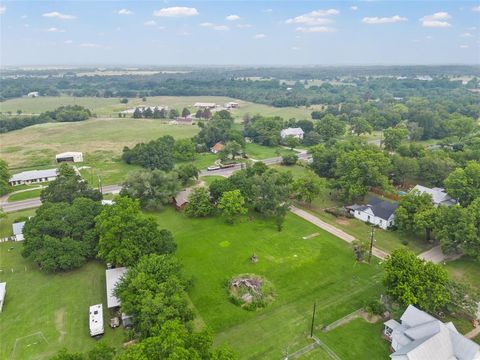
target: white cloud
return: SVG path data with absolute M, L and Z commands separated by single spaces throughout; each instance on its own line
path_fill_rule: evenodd
M 24 24 L 25 29 L 26 28 L 29 28 L 31 26 L 28 24 Z
M 427 15 L 421 18 L 420 19 L 420 23 L 421 21 L 423 27 L 438 27 L 442 28 L 451 26 L 450 22 L 445 21 L 451 18 L 451 16 L 446 12 L 438 12 L 431 15 Z
M 300 48 L 295 46 L 294 46 L 290 48 L 292 49 L 290 50 L 296 51 L 300 50 Z
M 65 40 L 64 43 L 67 44 L 71 44 L 74 42 L 71 40 Z
M 212 23 L 208 22 L 204 22 L 200 24 L 200 26 L 205 27 L 212 27 L 215 25 Z
M 64 32 L 66 31 L 55 27 L 51 27 L 46 30 L 48 32 Z
M 465 49 L 469 48 L 469 46 L 464 44 L 463 44 L 459 46 L 460 48 Z
M 358 10 L 358 6 L 351 6 L 350 9 L 354 11 Z
M 157 23 L 153 20 L 149 20 L 149 21 L 144 22 L 144 26 L 150 27 L 152 26 L 156 26 Z
M 471 37 L 474 35 L 470 34 L 472 33 L 466 32 L 459 35 L 461 37 Z
M 285 23 L 290 24 L 302 24 L 311 26 L 320 25 L 324 25 L 329 24 L 334 21 L 325 17 L 337 15 L 339 14 L 339 11 L 335 9 L 329 9 L 327 10 L 318 10 L 308 13 L 292 18 L 286 20 Z
M 64 14 L 55 11 L 55 12 L 44 13 L 42 16 L 45 17 L 53 18 L 57 18 L 61 20 L 71 20 L 76 18 L 76 17 L 72 15 Z
M 226 17 L 226 20 L 231 21 L 236 21 L 240 19 L 240 16 L 236 15 L 230 15 Z
M 362 20 L 363 23 L 368 24 L 381 24 L 394 23 L 403 22 L 409 20 L 405 17 L 404 17 L 397 15 L 393 15 L 395 16 L 387 17 L 364 17 Z
M 274 12 L 273 11 L 273 9 L 269 8 L 264 10 L 263 11 L 263 12 L 268 13 Z
M 83 48 L 99 48 L 100 46 L 100 45 L 93 43 L 81 43 L 79 46 Z
M 428 40 L 431 40 L 433 37 L 429 35 L 428 34 L 425 38 Z
M 22 14 L 21 19 L 26 19 L 28 16 L 27 15 L 23 15 Z
M 227 26 L 223 25 L 218 25 L 208 22 L 203 22 L 205 23 L 201 23 L 200 26 L 210 28 L 217 31 L 227 31 L 231 29 Z
M 133 11 L 129 10 L 124 8 L 125 9 L 121 9 L 117 11 L 118 15 L 129 15 L 133 14 Z
M 0 15 L 1 15 L 5 14 L 6 10 L 6 6 L 0 6 Z
M 250 28 L 253 26 L 250 24 L 237 24 L 236 27 L 239 28 Z
M 261 33 L 259 34 L 254 35 L 254 39 L 262 39 L 266 38 L 266 35 Z
M 315 26 L 313 27 L 298 27 L 297 26 L 296 31 L 300 32 L 311 33 L 324 33 L 335 32 L 336 30 L 335 28 L 322 26 Z
M 199 14 L 196 8 L 182 7 L 170 7 L 166 8 L 163 8 L 159 10 L 153 12 L 153 15 L 159 17 L 188 17 L 195 16 L 199 15 Z
M 472 11 L 479 12 L 480 12 L 480 5 L 478 6 L 476 6 L 472 8 Z

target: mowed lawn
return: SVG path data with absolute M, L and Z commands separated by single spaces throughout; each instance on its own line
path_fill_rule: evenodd
M 109 315 L 106 306 L 105 281 L 105 266 L 97 262 L 89 262 L 78 270 L 57 274 L 44 274 L 33 264 L 21 256 L 22 243 L 0 243 L 0 282 L 7 282 L 7 292 L 3 310 L 0 314 L 0 359 L 26 360 L 31 359 L 47 359 L 53 354 L 64 347 L 72 351 L 85 351 L 93 347 L 96 341 L 89 336 L 88 314 L 89 306 L 94 304 L 103 303 L 104 307 L 105 334 L 101 341 L 120 349 L 125 337 L 122 329 L 111 330 L 108 326 Z
M 193 286 L 189 291 L 191 299 L 200 317 L 215 333 L 215 342 L 219 344 L 227 342 L 239 353 L 241 359 L 280 359 L 287 348 L 292 352 L 309 343 L 307 336 L 309 332 L 313 303 L 317 302 L 317 312 L 315 332 L 320 333 L 322 327 L 360 308 L 366 301 L 377 297 L 382 291 L 380 265 L 356 264 L 350 245 L 292 214 L 288 213 L 283 232 L 277 232 L 273 221 L 244 218 L 233 226 L 226 224 L 222 218 L 190 219 L 168 208 L 153 215 L 161 226 L 173 232 L 178 244 L 178 255 L 183 263 L 185 274 L 193 279 Z M 270 280 L 275 288 L 275 301 L 264 309 L 255 311 L 245 311 L 229 301 L 226 285 L 230 278 L 241 273 L 256 273 Z M 344 359 L 371 359 L 367 353 L 368 344 L 358 344 L 359 348 L 365 347 L 365 356 L 345 356 Z M 318 232 L 320 234 L 306 241 L 301 237 Z M 256 254 L 259 260 L 256 264 L 250 262 L 251 254 Z M 332 341 L 331 347 L 335 350 L 337 343 Z

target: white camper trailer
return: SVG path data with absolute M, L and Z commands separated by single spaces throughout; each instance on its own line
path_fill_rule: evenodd
M 101 304 L 96 304 L 98 305 L 94 305 L 90 306 L 89 311 L 89 324 L 90 336 L 92 337 L 96 337 L 104 334 L 103 313 L 103 305 Z

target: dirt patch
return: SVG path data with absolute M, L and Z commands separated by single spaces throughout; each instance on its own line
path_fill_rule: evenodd
M 274 294 L 273 287 L 268 280 L 254 274 L 242 274 L 231 279 L 228 284 L 228 290 L 230 295 L 231 301 L 245 309 L 252 310 L 264 307 L 274 300 Z
M 363 311 L 359 311 L 359 316 L 369 323 L 376 323 L 380 321 L 382 319 L 381 316 L 377 315 L 372 315 L 367 312 Z
M 345 226 L 349 226 L 350 224 L 349 220 L 347 219 L 342 218 L 338 218 L 334 221 L 338 224 Z
M 67 333 L 65 330 L 65 312 L 66 314 L 65 308 L 61 308 L 55 312 L 55 324 L 56 330 L 60 333 L 58 341 L 63 343 L 64 338 Z

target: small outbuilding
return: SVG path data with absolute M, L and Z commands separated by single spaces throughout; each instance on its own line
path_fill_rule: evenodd
M 126 273 L 128 269 L 125 267 L 119 267 L 121 268 L 106 269 L 106 286 L 107 304 L 107 308 L 110 309 L 115 308 L 120 306 L 121 304 L 120 300 L 114 295 L 114 291 L 117 285 L 122 279 Z
M 194 107 L 200 109 L 213 109 L 217 107 L 217 105 L 216 103 L 198 102 L 194 104 Z
M 173 202 L 174 205 L 177 210 L 182 210 L 188 204 L 188 200 L 193 188 L 188 188 L 186 189 L 181 191 L 174 197 Z
M 23 241 L 24 239 L 23 230 L 25 223 L 25 221 L 21 222 L 13 223 L 12 225 L 12 229 L 14 241 Z
M 103 305 L 101 304 L 97 304 L 89 307 L 89 324 L 90 336 L 93 337 L 98 337 L 104 334 L 103 311 Z
M 37 91 L 32 91 L 34 92 L 29 92 L 27 95 L 27 97 L 34 98 L 39 96 L 39 92 Z
M 6 295 L 6 282 L 2 282 L 1 284 L 0 282 L 0 312 L 2 312 L 3 307 Z
M 56 159 L 57 163 L 66 162 L 75 162 L 73 163 L 79 162 L 83 162 L 83 153 L 81 152 L 65 152 L 56 155 Z
M 25 171 L 14 175 L 10 178 L 9 183 L 12 186 L 24 184 L 40 183 L 55 180 L 57 177 L 57 169 L 47 169 L 43 170 L 37 170 Z
M 220 152 L 224 149 L 225 145 L 223 143 L 219 142 L 214 145 L 214 146 L 210 148 L 210 151 L 215 154 L 219 153 Z
M 224 107 L 228 109 L 232 109 L 237 108 L 239 107 L 239 103 L 235 102 L 229 102 L 225 104 Z

